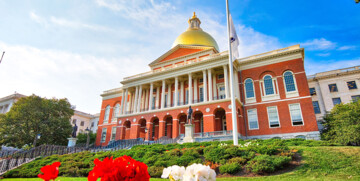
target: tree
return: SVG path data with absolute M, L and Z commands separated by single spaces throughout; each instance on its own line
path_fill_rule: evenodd
M 72 131 L 72 127 L 69 120 L 74 113 L 71 105 L 67 99 L 54 99 L 56 98 L 48 99 L 34 95 L 21 98 L 14 104 L 9 112 L 0 117 L 0 144 L 2 144 L 10 146 L 21 147 L 26 144 L 31 146 L 35 143 L 43 144 L 66 145 L 67 143 L 67 139 L 70 135 Z M 40 139 L 36 141 L 36 135 L 38 134 L 42 135 Z
M 82 143 L 86 144 L 87 140 L 87 133 L 80 133 L 77 135 L 78 141 L 77 139 L 77 143 Z M 96 133 L 89 132 L 91 133 L 89 133 L 89 137 L 90 139 L 89 144 L 91 144 L 95 143 L 96 137 Z
M 351 103 L 345 104 L 340 104 L 335 106 L 331 111 L 331 112 L 326 115 L 324 119 L 325 123 L 324 124 L 324 129 L 322 133 L 322 139 L 328 140 L 345 145 L 360 145 L 360 99 Z

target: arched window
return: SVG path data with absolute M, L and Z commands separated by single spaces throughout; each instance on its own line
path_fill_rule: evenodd
M 289 71 L 286 71 L 283 75 L 285 83 L 286 92 L 291 92 L 296 91 L 296 88 L 294 78 L 293 73 Z
M 246 79 L 245 82 L 245 86 L 246 98 L 251 98 L 255 97 L 254 92 L 253 80 L 251 79 Z
M 104 119 L 103 123 L 108 123 L 109 119 L 110 107 L 109 104 L 105 109 Z
M 118 102 L 115 106 L 114 111 L 114 118 L 118 117 L 120 114 L 120 105 Z
M 274 89 L 272 77 L 270 75 L 266 75 L 264 78 L 264 85 L 265 91 L 265 95 L 270 95 L 274 94 Z

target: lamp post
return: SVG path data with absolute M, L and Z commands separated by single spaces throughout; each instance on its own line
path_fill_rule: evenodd
M 148 132 L 148 128 L 145 127 L 144 131 L 145 131 L 145 134 L 148 133 L 148 144 L 150 139 L 150 136 Z M 145 138 L 146 139 L 146 138 Z M 145 141 L 146 141 L 146 140 Z
M 37 134 L 34 140 L 33 146 L 36 147 L 37 140 L 41 138 L 41 134 Z
M 85 131 L 87 134 L 86 148 L 86 150 L 89 146 L 90 139 L 89 135 L 90 133 L 90 129 L 87 127 L 85 130 Z

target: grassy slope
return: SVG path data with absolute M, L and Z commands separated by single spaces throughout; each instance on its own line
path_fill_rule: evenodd
M 301 146 L 297 147 L 292 147 L 303 151 L 302 155 L 303 157 L 303 164 L 294 171 L 280 175 L 259 177 L 247 178 L 242 177 L 220 178 L 216 179 L 220 181 L 235 180 L 350 180 L 360 180 L 360 147 L 308 147 Z M 62 177 L 55 180 L 66 181 L 77 181 L 88 180 L 85 178 L 70 178 Z M 4 179 L 4 181 L 12 181 L 19 180 L 30 181 L 41 180 L 39 179 L 27 179 L 21 178 L 19 179 Z M 164 181 L 164 179 L 151 179 L 151 181 Z

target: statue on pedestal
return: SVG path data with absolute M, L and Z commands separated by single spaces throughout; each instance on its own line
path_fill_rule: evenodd
M 76 124 L 76 122 L 73 128 L 72 133 L 72 135 L 71 133 L 72 138 L 76 138 L 76 133 L 78 128 Z
M 188 114 L 187 120 L 187 124 L 192 124 L 192 116 L 193 110 L 190 105 L 189 108 L 187 112 Z

